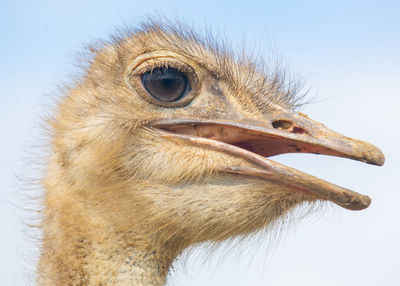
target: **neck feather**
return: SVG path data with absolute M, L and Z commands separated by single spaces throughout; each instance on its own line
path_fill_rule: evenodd
M 177 254 L 170 252 L 165 244 L 157 242 L 156 238 L 148 236 L 142 227 L 137 231 L 132 228 L 119 229 L 106 221 L 89 216 L 86 209 L 84 214 L 80 212 L 80 208 L 64 205 L 54 209 L 58 211 L 50 211 L 45 209 L 46 218 L 43 227 L 43 240 L 42 251 L 38 271 L 38 285 L 143 285 L 160 286 L 165 284 L 167 274 L 172 263 Z

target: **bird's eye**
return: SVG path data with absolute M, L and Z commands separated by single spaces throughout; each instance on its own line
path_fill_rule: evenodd
M 147 72 L 142 75 L 141 80 L 143 85 L 145 89 L 151 96 L 160 101 L 165 102 L 173 102 L 178 100 L 182 98 L 191 91 L 191 87 L 188 79 L 185 74 L 177 69 L 170 67 L 159 67 Z

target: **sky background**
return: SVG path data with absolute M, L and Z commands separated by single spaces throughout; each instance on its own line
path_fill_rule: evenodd
M 85 43 L 105 38 L 120 26 L 137 26 L 147 15 L 158 14 L 171 18 L 178 17 L 202 29 L 206 25 L 230 39 L 234 45 L 239 45 L 244 41 L 248 47 L 256 49 L 267 56 L 271 50 L 284 59 L 284 63 L 311 87 L 309 99 L 313 102 L 301 108 L 310 117 L 343 134 L 370 142 L 380 147 L 386 156 L 386 163 L 382 168 L 348 160 L 321 156 L 292 154 L 275 157 L 278 161 L 340 185 L 370 195 L 373 204 L 362 212 L 352 212 L 333 205 L 316 213 L 285 231 L 278 244 L 265 237 L 244 243 L 227 252 L 228 246 L 218 249 L 212 256 L 200 249 L 176 265 L 169 278 L 170 285 L 400 285 L 399 266 L 400 245 L 399 208 L 400 195 L 398 179 L 400 168 L 399 144 L 400 140 L 399 116 L 400 96 L 400 1 L 394 1 L 150 1 L 0 1 L 0 127 L 3 134 L 0 144 L 0 274 L 0 285 L 27 285 L 36 252 L 26 238 L 32 231 L 24 228 L 21 219 L 27 214 L 20 208 L 28 206 L 21 196 L 22 191 L 16 176 L 28 163 L 30 154 L 34 153 L 40 115 L 48 111 L 46 105 L 57 86 L 65 80 L 76 60 L 74 55 L 81 50 Z

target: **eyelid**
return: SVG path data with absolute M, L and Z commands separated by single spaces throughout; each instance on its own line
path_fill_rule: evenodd
M 131 76 L 137 75 L 141 75 L 156 68 L 163 68 L 161 67 L 170 68 L 174 68 L 181 72 L 186 73 L 190 73 L 190 72 L 194 73 L 194 70 L 189 66 L 183 63 L 173 59 L 167 59 L 163 58 L 163 59 L 150 60 L 143 63 L 138 66 L 131 72 Z
M 149 52 L 138 56 L 134 59 L 132 61 L 126 68 L 126 75 L 129 75 L 133 73 L 136 73 L 142 69 L 142 64 L 148 67 L 148 65 L 155 65 L 162 66 L 163 63 L 175 63 L 190 67 L 194 71 L 201 70 L 198 64 L 192 60 L 191 60 L 183 55 L 171 51 L 161 50 L 156 50 L 158 51 Z

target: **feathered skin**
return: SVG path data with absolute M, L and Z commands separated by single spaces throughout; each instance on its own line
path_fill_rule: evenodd
M 236 236 L 244 236 L 266 228 L 282 219 L 296 206 L 312 204 L 317 201 L 330 200 L 349 208 L 360 209 L 369 205 L 369 199 L 344 191 L 357 205 L 350 208 L 333 189 L 337 187 L 285 168 L 260 156 L 291 152 L 313 152 L 353 158 L 375 164 L 383 164 L 383 156 L 375 146 L 333 133 L 322 125 L 295 111 L 299 97 L 277 70 L 263 67 L 244 56 L 234 57 L 227 46 L 208 36 L 202 37 L 191 30 L 175 24 L 149 21 L 136 30 L 126 31 L 111 41 L 93 49 L 93 57 L 81 79 L 75 82 L 61 99 L 54 116 L 50 121 L 52 133 L 52 153 L 48 161 L 47 173 L 43 180 L 46 192 L 43 209 L 43 242 L 38 272 L 38 285 L 164 285 L 170 267 L 176 257 L 186 248 L 197 243 L 207 241 L 218 242 Z M 148 97 L 137 79 L 140 74 L 158 67 L 173 67 L 186 73 L 191 77 L 192 89 L 187 102 L 166 104 Z M 245 135 L 250 145 L 244 147 L 227 136 L 240 129 L 238 137 Z M 320 194 L 311 187 L 309 192 L 302 187 L 309 181 L 329 191 Z M 253 137 L 260 133 L 268 151 L 261 151 Z M 299 142 L 294 149 L 280 148 L 279 142 Z M 243 124 L 265 128 L 257 131 Z M 181 120 L 197 121 L 200 125 L 186 123 Z M 292 178 L 294 182 L 283 180 L 285 174 Z M 326 140 L 332 137 L 337 141 L 332 145 Z M 211 132 L 213 136 L 202 136 L 204 132 Z

